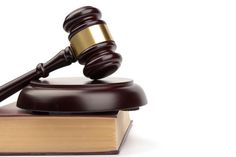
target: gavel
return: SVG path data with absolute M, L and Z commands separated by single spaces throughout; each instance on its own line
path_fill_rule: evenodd
M 114 52 L 116 45 L 109 31 L 105 22 L 101 18 L 101 12 L 96 8 L 89 6 L 84 6 L 86 7 L 79 8 L 70 13 L 65 19 L 63 26 L 64 30 L 69 33 L 70 46 L 69 46 L 62 50 L 55 56 L 46 63 L 39 63 L 36 68 L 21 76 L 5 84 L 0 87 L 0 102 L 18 91 L 28 85 L 30 81 L 38 79 L 42 77 L 44 78 L 48 76 L 50 72 L 55 70 L 69 65 L 72 63 L 77 61 L 84 66 L 83 72 L 86 77 L 97 80 L 105 77 L 110 75 L 116 71 L 119 67 L 121 63 L 122 59 L 121 55 Z

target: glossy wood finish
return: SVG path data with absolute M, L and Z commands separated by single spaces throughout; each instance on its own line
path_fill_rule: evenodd
M 70 47 L 68 47 L 58 53 L 57 55 L 47 62 L 43 64 L 44 63 L 39 63 L 35 69 L 5 84 L 0 87 L 0 101 L 1 101 L 20 90 L 21 89 L 29 84 L 30 81 L 38 79 L 42 77 L 47 77 L 49 74 L 51 72 L 62 67 L 63 67 L 67 66 L 76 61 L 72 53 L 72 51 Z
M 117 78 L 108 78 L 100 80 L 91 80 L 83 78 L 63 78 L 61 79 L 52 79 L 33 81 L 30 84 L 30 85 L 23 89 L 18 98 L 17 105 L 18 107 L 26 110 L 38 112 L 75 113 L 87 113 L 106 112 L 122 110 L 134 110 L 147 103 L 146 97 L 144 92 L 140 86 L 134 83 L 131 79 Z
M 48 77 L 49 73 L 59 68 L 69 65 L 77 60 L 80 62 L 78 63 L 85 65 L 83 72 L 85 76 L 94 79 L 99 79 L 107 76 L 115 72 L 119 67 L 122 59 L 120 55 L 112 51 L 116 48 L 116 46 L 114 41 L 109 41 L 101 43 L 92 46 L 84 53 L 78 58 L 75 57 L 72 48 L 68 47 L 63 50 L 57 55 L 46 63 L 44 64 L 41 63 L 37 65 L 36 69 L 33 70 L 5 84 L 0 87 L 0 102 L 21 89 L 28 85 L 31 80 L 36 80 L 42 77 Z M 83 29 L 92 25 L 101 23 L 105 23 L 104 21 L 100 20 L 101 14 L 99 10 L 92 7 L 87 6 L 78 9 L 69 14 L 66 18 L 63 26 L 66 31 L 70 32 L 70 36 L 72 36 L 77 32 Z
M 78 59 L 80 64 L 85 65 L 83 71 L 84 75 L 92 79 L 98 79 L 103 78 L 110 75 L 116 71 L 120 66 L 122 59 L 121 55 L 117 53 L 114 52 L 116 48 L 116 45 L 114 41 L 104 41 L 106 42 L 99 43 L 92 46 L 83 52 Z M 105 22 L 99 18 L 101 18 L 101 12 L 96 8 L 90 6 L 86 6 L 75 10 L 68 15 L 65 19 L 63 26 L 64 30 L 71 34 L 69 34 L 69 40 L 78 32 L 90 26 L 98 24 L 104 24 Z
M 74 35 L 78 32 L 90 26 L 97 24 L 102 24 L 106 23 L 104 21 L 99 18 L 101 18 L 101 14 L 100 10 L 91 6 L 85 6 L 80 8 L 79 8 L 73 11 L 67 15 L 64 21 L 63 26 L 64 30 L 69 33 L 69 40 L 71 39 L 73 35 Z

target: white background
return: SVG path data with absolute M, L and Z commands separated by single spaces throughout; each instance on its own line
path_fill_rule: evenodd
M 32 69 L 40 62 L 45 62 L 70 43 L 67 38 L 68 34 L 62 29 L 62 24 L 66 15 L 73 10 L 84 5 L 91 5 L 99 8 L 103 14 L 103 18 L 107 23 L 118 46 L 117 51 L 123 55 L 122 67 L 112 76 L 131 78 L 145 89 L 149 103 L 138 111 L 131 113 L 134 124 L 129 136 L 121 151 L 119 156 L 146 156 L 169 157 L 177 156 L 181 157 L 218 156 L 236 157 L 236 5 L 235 1 L 220 0 L 174 1 L 167 0 L 163 1 L 129 1 L 125 0 L 113 1 L 109 0 L 95 1 L 85 0 L 81 1 L 67 0 L 62 1 L 56 0 L 40 0 L 36 1 L 28 0 L 6 0 L 0 2 L 0 85 Z M 76 63 L 53 73 L 49 77 L 59 77 L 82 76 L 82 66 Z M 17 94 L 3 101 L 0 105 L 4 105 L 17 99 Z

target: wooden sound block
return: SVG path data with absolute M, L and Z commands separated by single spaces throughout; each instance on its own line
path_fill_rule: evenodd
M 98 80 L 92 80 L 84 78 L 56 78 L 52 79 L 39 80 L 31 81 L 29 85 L 22 90 L 18 98 L 17 103 L 17 107 L 30 111 L 35 112 L 63 113 L 86 113 L 107 112 L 123 110 L 129 111 L 139 109 L 139 107 L 146 104 L 147 102 L 145 94 L 141 87 L 133 82 L 132 80 L 123 78 L 109 78 Z

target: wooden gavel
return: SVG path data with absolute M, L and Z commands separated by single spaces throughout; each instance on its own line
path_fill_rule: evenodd
M 115 72 L 119 67 L 121 63 L 122 59 L 120 55 L 114 52 L 116 45 L 110 34 L 106 24 L 101 18 L 101 12 L 96 8 L 90 6 L 86 6 L 75 10 L 68 15 L 65 19 L 63 26 L 64 30 L 71 34 L 69 36 L 70 46 L 69 46 L 62 50 L 55 56 L 46 63 L 39 63 L 36 68 L 21 76 L 5 84 L 0 87 L 0 101 L 1 101 L 28 85 L 30 81 L 43 77 L 47 77 L 49 73 L 55 70 L 69 65 L 74 62 L 78 60 L 80 64 L 84 65 L 83 73 L 87 77 L 94 79 L 98 79 L 103 78 Z

